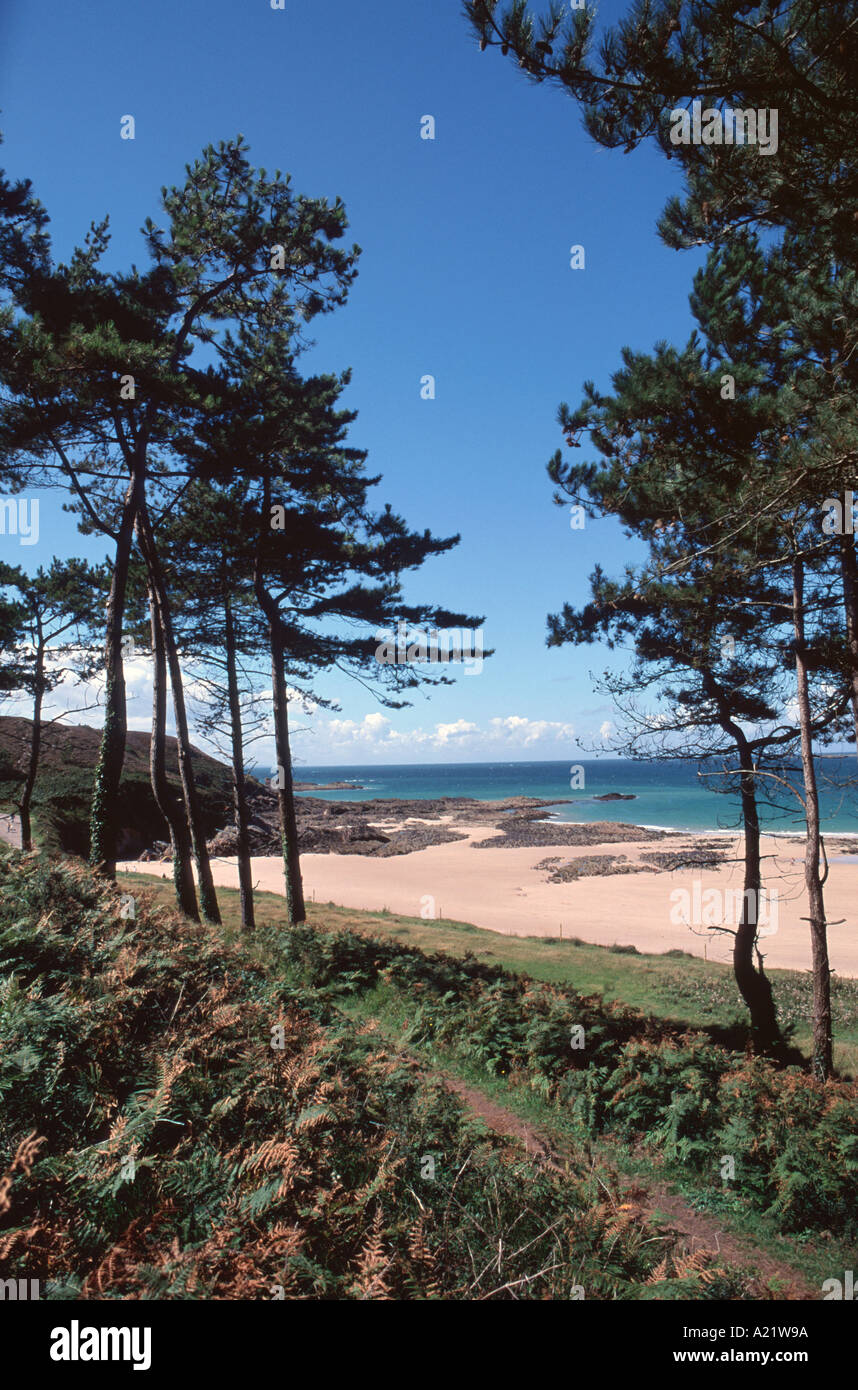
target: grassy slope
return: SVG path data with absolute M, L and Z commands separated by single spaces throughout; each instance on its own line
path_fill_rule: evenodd
M 730 967 L 686 955 L 645 955 L 568 940 L 504 936 L 466 924 L 352 910 L 331 904 L 310 904 L 308 910 L 311 923 L 376 935 L 430 951 L 441 950 L 459 957 L 470 951 L 478 958 L 550 983 L 571 983 L 581 994 L 602 994 L 606 1001 L 618 1000 L 642 1012 L 697 1028 L 721 1029 L 726 1039 L 741 1043 L 743 1010 Z M 833 980 L 835 1062 L 842 1076 L 858 1077 L 858 981 Z M 782 1019 L 795 1027 L 794 1044 L 809 1057 L 811 994 L 810 977 L 795 971 L 775 970 L 770 973 Z M 273 926 L 282 919 L 283 900 L 275 894 L 261 893 L 256 896 L 258 922 Z M 218 889 L 226 923 L 238 928 L 238 892 Z M 164 904 L 172 901 L 172 889 L 166 881 L 147 874 L 146 885 Z M 126 876 L 129 886 L 142 877 L 136 874 Z
M 697 1242 L 721 1250 L 726 1232 L 743 1256 L 743 1266 L 766 1268 L 766 1283 L 774 1295 L 801 1284 L 819 1291 L 826 1279 L 855 1264 L 855 1244 L 826 1235 L 822 1242 L 805 1232 L 798 1239 L 780 1232 L 776 1223 L 736 1199 L 723 1185 L 704 1181 L 681 1162 L 672 1162 L 637 1144 L 624 1144 L 594 1135 L 585 1143 L 588 1162 L 619 1174 L 629 1185 L 623 1197 L 641 1200 L 654 1189 L 678 1194 L 691 1212 L 715 1218 L 715 1222 L 702 1222 L 704 1233 Z M 425 1064 L 478 1089 L 521 1120 L 532 1135 L 546 1139 L 560 1160 L 567 1161 L 581 1149 L 580 1127 L 537 1092 L 526 1078 L 488 1075 L 485 1068 L 452 1046 L 408 1043 Z M 372 1027 L 394 1045 L 409 1028 L 410 1002 L 390 988 L 379 988 L 344 1003 L 344 1010 L 355 1023 Z M 671 1224 L 670 1211 L 676 1204 L 666 1202 L 664 1214 L 657 1199 L 649 1204 L 656 1219 Z
M 620 998 L 654 1017 L 705 1030 L 722 1044 L 730 1042 L 734 994 L 728 969 L 687 957 L 642 957 L 578 943 L 501 937 L 466 925 L 359 912 L 330 905 L 312 904 L 309 921 L 318 931 L 356 933 L 367 941 L 379 940 L 448 954 L 453 958 L 492 962 L 550 984 L 573 984 L 578 994 Z M 472 1013 L 466 1008 L 459 1035 L 455 1028 L 445 1037 L 421 1029 L 414 1017 L 432 1006 L 424 995 L 414 995 L 385 974 L 372 983 L 338 989 L 336 1006 L 357 1024 L 372 1029 L 409 1055 L 481 1089 L 549 1138 L 561 1155 L 582 1142 L 581 1127 L 526 1069 L 495 1072 L 456 1039 L 468 1033 Z M 698 1211 L 709 1214 L 737 1235 L 739 1245 L 765 1251 L 772 1259 L 799 1272 L 817 1290 L 824 1279 L 854 1264 L 854 1247 L 823 1226 L 784 1234 L 781 1221 L 764 1211 L 765 1203 L 750 1199 L 670 1152 L 642 1148 L 638 1139 L 618 1141 L 590 1131 L 585 1141 L 587 1153 L 651 1188 L 654 1172 Z M 257 950 L 270 962 L 270 943 L 282 917 L 282 901 L 265 893 L 258 899 L 258 917 L 262 930 Z M 807 982 L 793 972 L 775 972 L 776 989 L 784 1003 L 802 997 Z M 852 1012 L 852 1040 L 843 1047 L 854 1047 L 856 988 L 848 984 L 840 1003 L 844 1016 Z M 221 892 L 225 922 L 237 926 L 237 893 Z M 858 1170 L 858 1155 L 847 1157 L 857 1144 L 848 1124 L 840 1160 Z M 147 887 L 159 901 L 169 899 L 169 889 L 162 880 L 148 880 Z M 788 1176 L 792 1159 L 785 1160 L 784 1182 L 802 1182 L 796 1175 L 807 1157 L 795 1159 L 795 1177 Z M 847 1113 L 857 1114 L 853 1087 L 844 1092 Z M 447 1007 L 443 998 L 433 1006 L 440 1018 Z M 748 1111 L 751 1133 L 760 1116 Z M 667 1087 L 688 1085 L 680 1074 Z M 794 1115 L 787 1125 L 806 1123 Z M 807 1111 L 808 1134 L 814 1123 Z M 708 1139 L 696 1148 L 712 1148 Z M 779 1141 L 774 1140 L 775 1166 Z
M 580 1152 L 567 1175 L 544 1170 L 493 1134 L 485 1135 L 426 1069 L 386 1043 L 378 1028 L 347 1017 L 334 998 L 343 988 L 308 982 L 297 933 L 262 929 L 246 944 L 229 931 L 191 924 L 135 884 L 136 917 L 121 919 L 119 889 L 96 881 L 81 865 L 6 852 L 0 863 L 0 1276 L 42 1278 L 53 1298 L 272 1298 L 278 1289 L 295 1298 L 571 1298 L 580 1285 L 589 1299 L 749 1298 L 756 1292 L 744 1272 L 727 1270 L 709 1257 L 675 1255 L 676 1241 L 629 1209 L 607 1164 L 594 1171 Z M 310 939 L 339 951 L 340 934 L 310 933 Z M 370 960 L 384 946 L 361 942 Z

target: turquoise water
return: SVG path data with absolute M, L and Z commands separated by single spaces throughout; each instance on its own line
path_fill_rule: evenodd
M 295 780 L 313 782 L 351 781 L 361 789 L 312 793 L 323 798 L 356 801 L 378 798 L 432 799 L 447 796 L 461 796 L 494 801 L 519 794 L 551 800 L 553 817 L 567 822 L 622 821 L 655 827 L 697 831 L 734 829 L 739 823 L 739 799 L 734 795 L 715 793 L 696 774 L 708 766 L 694 762 L 644 762 L 613 759 L 597 760 L 530 762 L 377 766 L 295 766 Z M 826 832 L 858 833 L 858 788 L 845 785 L 849 779 L 858 780 L 858 764 L 853 756 L 820 759 L 821 800 Z M 765 828 L 797 833 L 803 829 L 800 804 L 784 791 L 781 806 L 761 806 L 761 822 Z M 633 801 L 601 802 L 593 798 L 613 792 L 633 794 Z M 583 768 L 583 788 L 571 788 L 570 767 Z M 708 776 L 707 784 L 718 781 Z

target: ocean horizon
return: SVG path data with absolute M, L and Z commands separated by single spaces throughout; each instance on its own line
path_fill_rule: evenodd
M 486 802 L 516 796 L 536 797 L 552 803 L 545 815 L 562 822 L 630 822 L 651 828 L 718 833 L 734 831 L 740 827 L 739 796 L 712 789 L 724 780 L 711 775 L 716 766 L 692 760 L 663 762 L 620 759 L 586 759 L 519 762 L 322 766 L 302 763 L 294 767 L 295 782 L 323 783 L 342 782 L 355 784 L 347 789 L 301 792 L 324 799 L 359 802 L 376 799 L 434 800 L 443 797 L 467 797 Z M 824 833 L 858 834 L 858 788 L 854 785 L 858 771 L 853 755 L 832 755 L 820 758 L 820 799 Z M 805 826 L 799 800 L 781 787 L 773 804 L 760 803 L 760 820 L 764 830 L 802 834 Z M 596 798 L 620 794 L 634 799 L 602 801 Z M 800 787 L 800 778 L 793 772 L 793 783 Z M 704 779 L 698 776 L 698 770 L 711 773 Z

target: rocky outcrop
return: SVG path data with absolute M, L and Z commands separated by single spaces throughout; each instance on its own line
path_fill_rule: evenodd
M 629 824 L 606 822 L 579 823 L 543 822 L 534 823 L 520 819 L 514 819 L 501 824 L 502 836 L 474 842 L 473 848 L 526 847 L 588 845 L 594 844 L 661 840 L 670 837 L 674 832 L 652 830 Z
M 490 803 L 463 797 L 445 797 L 428 800 L 379 800 L 344 802 L 297 796 L 296 809 L 300 852 L 385 857 L 405 854 L 465 838 L 462 827 L 477 824 L 503 833 L 477 842 L 476 847 L 567 845 L 661 839 L 665 833 L 614 823 L 585 824 L 545 821 L 546 810 L 558 803 L 521 795 Z M 275 793 L 261 783 L 248 783 L 251 852 L 255 857 L 281 854 L 277 799 Z M 226 826 L 209 841 L 210 854 L 217 857 L 233 857 L 237 851 L 234 827 Z

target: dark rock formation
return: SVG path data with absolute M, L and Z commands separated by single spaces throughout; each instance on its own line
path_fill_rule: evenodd
M 549 871 L 546 881 L 558 883 L 574 881 L 579 878 L 593 876 L 607 876 L 645 872 L 654 873 L 659 871 L 644 865 L 628 863 L 624 854 L 615 856 L 607 855 L 582 856 L 564 863 L 558 858 L 548 858 L 539 862 L 535 867 Z

